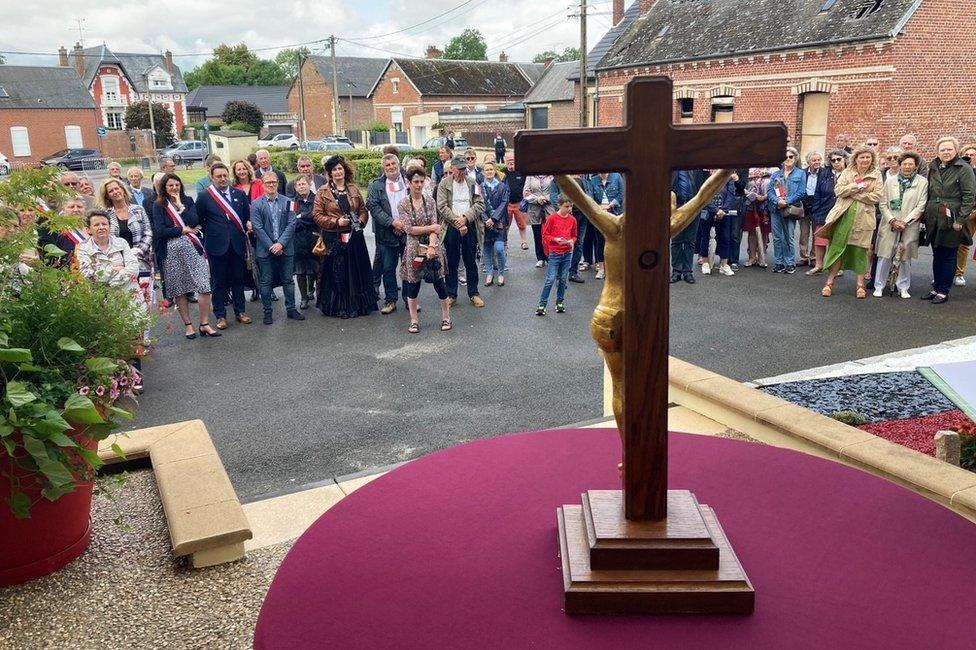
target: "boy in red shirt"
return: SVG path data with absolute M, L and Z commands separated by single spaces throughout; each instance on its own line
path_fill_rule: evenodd
M 561 194 L 558 199 L 558 210 L 547 217 L 542 230 L 543 249 L 548 259 L 548 271 L 536 315 L 544 317 L 552 285 L 558 280 L 556 312 L 565 313 L 564 299 L 570 271 L 572 255 L 577 236 L 577 223 L 572 213 L 573 204 L 569 198 Z

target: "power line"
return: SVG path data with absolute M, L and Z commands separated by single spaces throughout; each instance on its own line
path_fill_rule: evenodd
M 344 39 L 349 41 L 366 40 L 370 40 L 378 38 L 382 38 L 409 31 L 415 28 L 445 17 L 449 14 L 469 4 L 476 0 L 467 0 L 454 7 L 419 23 L 391 32 L 384 34 L 366 36 L 360 39 Z M 478 0 L 477 6 L 485 3 L 488 0 Z M 474 9 L 475 7 L 470 8 Z

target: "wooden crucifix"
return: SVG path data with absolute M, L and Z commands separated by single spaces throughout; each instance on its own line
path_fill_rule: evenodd
M 613 217 L 602 211 L 568 178 L 561 178 L 561 187 L 606 235 L 607 280 L 591 326 L 614 381 L 614 411 L 623 442 L 623 492 L 593 491 L 583 495 L 583 535 L 589 546 L 588 570 L 699 570 L 718 566 L 724 536 L 709 508 L 699 505 L 690 491 L 667 491 L 667 433 L 669 317 L 669 245 L 673 218 L 687 224 L 724 184 L 729 175 L 714 175 L 694 200 L 671 215 L 671 174 L 674 169 L 732 168 L 780 164 L 784 156 L 787 131 L 783 124 L 672 125 L 673 100 L 671 80 L 665 77 L 638 77 L 627 83 L 624 127 L 615 128 L 568 129 L 519 132 L 515 139 L 516 167 L 523 172 L 553 174 L 620 172 L 627 174 L 625 216 Z M 571 568 L 581 576 L 581 559 L 570 568 L 566 540 L 577 534 L 576 507 L 564 506 L 559 513 L 568 611 L 745 611 L 740 609 L 626 606 L 613 599 L 605 609 L 590 605 L 571 606 Z

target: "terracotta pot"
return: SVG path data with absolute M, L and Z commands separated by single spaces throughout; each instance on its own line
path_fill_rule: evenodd
M 93 487 L 91 482 L 81 483 L 75 490 L 52 502 L 41 496 L 39 489 L 24 485 L 32 503 L 29 520 L 15 518 L 6 500 L 10 494 L 10 482 L 6 475 L 0 475 L 0 587 L 15 585 L 44 576 L 58 570 L 73 561 L 88 548 L 91 538 L 91 506 Z M 93 450 L 97 448 L 97 441 L 73 436 L 75 440 Z M 7 469 L 9 461 L 6 450 L 0 447 L 0 462 Z

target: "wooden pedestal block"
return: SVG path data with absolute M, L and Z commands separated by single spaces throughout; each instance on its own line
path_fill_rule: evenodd
M 584 496 L 584 506 L 566 505 L 557 510 L 565 594 L 565 611 L 571 614 L 688 613 L 752 613 L 755 599 L 754 590 L 710 507 L 698 504 L 690 492 L 672 491 L 682 513 L 677 519 L 683 525 L 670 528 L 672 534 L 661 533 L 670 529 L 663 523 L 626 522 L 621 509 L 616 533 L 608 534 L 609 514 L 615 497 L 592 491 Z M 638 563 L 657 563 L 668 557 L 684 561 L 688 568 L 673 565 L 656 569 L 615 568 L 611 570 L 595 568 L 590 560 L 594 551 L 592 535 L 602 552 L 596 554 L 616 568 L 627 558 L 638 558 Z M 697 529 L 695 513 L 686 510 L 690 496 L 711 543 L 718 553 L 717 568 L 700 568 L 696 566 L 710 553 L 699 537 L 687 535 Z M 633 530 L 638 538 L 626 540 L 623 536 L 625 530 Z M 672 495 L 669 491 L 669 518 L 679 513 L 670 507 Z M 678 540 L 677 544 L 668 550 L 668 539 Z M 616 504 L 621 505 L 621 495 L 617 491 Z M 587 508 L 592 521 L 587 520 Z

